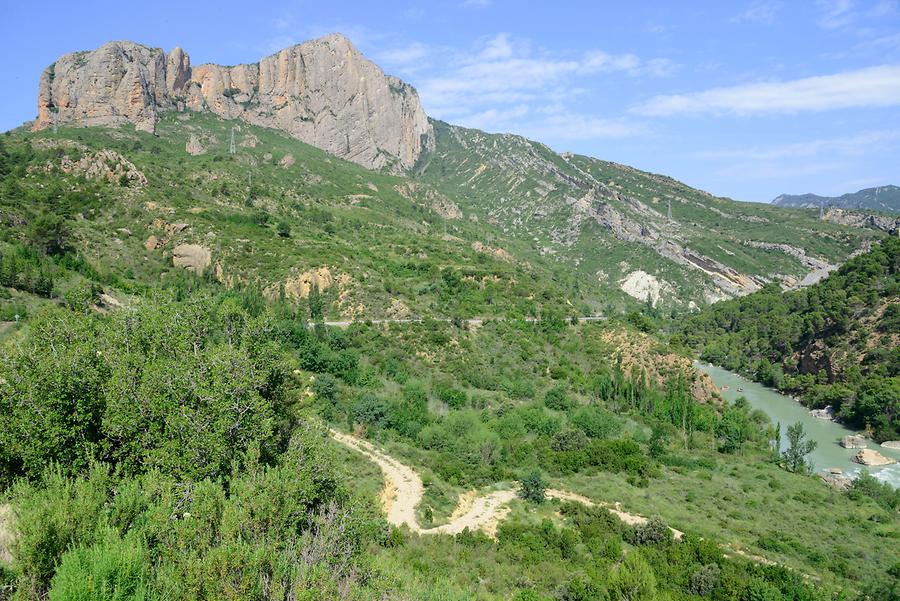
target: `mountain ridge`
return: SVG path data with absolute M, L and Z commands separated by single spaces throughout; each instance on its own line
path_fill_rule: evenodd
M 80 123 L 84 125 L 120 125 L 130 121 L 137 129 L 154 133 L 162 111 L 209 111 L 222 117 L 282 130 L 302 141 L 372 169 L 406 170 L 412 167 L 434 139 L 416 90 L 396 77 L 386 75 L 375 63 L 368 60 L 341 34 L 330 35 L 285 48 L 256 62 L 228 67 L 209 63 L 191 67 L 189 57 L 179 46 L 169 52 L 128 41 L 111 41 L 96 50 L 66 54 L 45 69 L 40 78 L 36 130 L 46 129 L 58 123 Z
M 612 291 L 649 304 L 690 310 L 723 299 L 748 294 L 775 280 L 787 288 L 803 284 L 809 273 L 838 265 L 875 235 L 862 222 L 828 223 L 797 210 L 786 220 L 784 210 L 768 205 L 753 205 L 717 197 L 665 176 L 586 156 L 555 152 L 543 143 L 512 134 L 490 134 L 426 117 L 414 88 L 388 75 L 360 54 L 344 36 L 334 34 L 284 49 L 253 64 L 224 67 L 210 63 L 192 67 L 188 55 L 178 47 L 168 53 L 130 42 L 111 42 L 94 51 L 66 55 L 43 72 L 39 93 L 39 114 L 33 128 L 39 132 L 58 125 L 132 126 L 165 139 L 166 152 L 182 153 L 171 145 L 177 138 L 187 154 L 240 163 L 264 173 L 274 151 L 282 167 L 269 176 L 286 182 L 268 190 L 276 196 L 257 199 L 272 214 L 286 217 L 293 212 L 283 201 L 306 184 L 286 181 L 313 166 L 293 165 L 295 154 L 317 162 L 313 171 L 331 172 L 326 161 L 256 131 L 241 132 L 237 153 L 228 149 L 229 129 L 240 131 L 239 123 L 274 130 L 370 170 L 388 172 L 406 179 L 391 186 L 408 202 L 430 207 L 441 220 L 481 221 L 478 237 L 465 240 L 477 251 L 516 265 L 531 265 L 538 259 L 563 266 L 598 303 Z M 371 193 L 355 185 L 340 194 L 356 204 Z M 240 185 L 235 173 L 215 174 Z M 192 117 L 207 112 L 220 122 Z M 261 139 L 266 147 L 262 152 L 251 151 Z M 320 269 L 323 264 L 306 264 L 306 271 Z M 119 146 L 124 158 L 135 151 Z M 281 285 L 269 275 L 265 285 Z
M 862 189 L 856 192 L 848 193 L 838 196 L 823 196 L 811 193 L 797 195 L 785 194 L 780 195 L 770 202 L 776 206 L 798 208 L 818 208 L 822 205 L 826 208 L 853 209 L 863 209 L 879 211 L 894 214 L 900 214 L 900 187 L 893 185 L 887 185 Z

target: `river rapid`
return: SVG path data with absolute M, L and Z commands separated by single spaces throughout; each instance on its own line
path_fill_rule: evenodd
M 767 387 L 725 369 L 705 363 L 695 362 L 695 367 L 709 375 L 726 400 L 732 402 L 743 395 L 753 408 L 760 409 L 769 416 L 773 423 L 781 422 L 782 434 L 782 450 L 787 447 L 786 433 L 787 427 L 797 422 L 803 422 L 808 437 L 819 444 L 810 456 L 815 472 L 830 468 L 837 468 L 854 477 L 864 467 L 850 460 L 859 450 L 841 448 L 839 441 L 841 437 L 857 433 L 835 422 L 814 417 L 798 402 Z M 884 455 L 896 459 L 898 463 L 883 467 L 868 467 L 869 472 L 878 479 L 889 483 L 896 488 L 900 488 L 900 450 L 883 448 L 873 441 L 869 441 L 868 447 Z

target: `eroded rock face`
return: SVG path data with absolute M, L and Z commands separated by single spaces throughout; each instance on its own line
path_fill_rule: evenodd
M 166 56 L 162 51 L 126 41 L 113 41 L 91 52 L 78 52 L 64 55 L 42 73 L 39 84 L 38 113 L 35 129 L 42 129 L 51 126 L 57 118 L 60 123 L 74 122 L 84 125 L 120 125 L 130 121 L 139 130 L 154 132 L 159 111 L 173 106 L 166 84 Z
M 188 55 L 177 47 L 169 53 L 130 42 L 111 42 L 94 51 L 64 55 L 41 75 L 36 130 L 51 127 L 57 118 L 60 123 L 73 122 L 85 125 L 119 125 L 130 122 L 143 131 L 154 132 L 161 111 L 186 109 L 209 111 L 228 119 L 240 119 L 261 126 L 280 129 L 300 140 L 368 168 L 400 171 L 413 167 L 423 152 L 434 145 L 434 135 L 415 90 L 400 80 L 385 74 L 379 67 L 364 57 L 344 36 L 334 34 L 285 49 L 256 63 L 228 67 L 210 64 L 191 67 Z
M 185 244 L 174 247 L 172 254 L 173 264 L 178 267 L 182 267 L 198 274 L 202 274 L 211 261 L 211 255 L 209 250 L 202 246 L 194 244 Z

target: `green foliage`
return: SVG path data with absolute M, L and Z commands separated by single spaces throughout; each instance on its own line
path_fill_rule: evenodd
M 895 511 L 900 509 L 900 489 L 893 488 L 889 483 L 880 481 L 869 473 L 867 470 L 863 469 L 861 473 L 853 481 L 852 488 L 847 492 L 851 498 L 858 499 L 862 497 L 868 497 L 885 509 L 889 511 Z
M 286 371 L 267 340 L 272 326 L 263 319 L 207 312 L 207 303 L 196 301 L 185 305 L 144 303 L 138 308 L 100 320 L 91 315 L 58 310 L 49 310 L 32 319 L 28 338 L 16 351 L 4 357 L 0 370 L 9 384 L 0 388 L 1 447 L 10 464 L 6 476 L 22 474 L 34 477 L 50 462 L 57 461 L 73 473 L 85 468 L 92 458 L 109 460 L 130 475 L 156 466 L 181 477 L 215 477 L 230 473 L 233 461 L 241 461 L 251 448 L 270 458 L 281 443 L 276 425 L 288 419 L 285 392 Z M 220 333 L 230 332 L 229 340 L 216 340 Z
M 638 550 L 628 554 L 620 565 L 613 568 L 609 576 L 608 588 L 613 599 L 632 601 L 652 601 L 656 599 L 657 585 L 653 571 Z
M 782 454 L 785 467 L 788 471 L 796 473 L 810 473 L 813 467 L 806 457 L 817 447 L 817 442 L 813 440 L 805 440 L 806 433 L 802 422 L 798 422 L 788 427 L 787 431 L 788 447 Z
M 120 540 L 112 531 L 105 541 L 91 546 L 75 548 L 65 553 L 52 580 L 48 595 L 49 601 L 149 601 L 156 598 L 148 583 L 148 558 L 145 550 L 140 544 Z
M 522 480 L 519 492 L 520 497 L 527 501 L 538 504 L 543 503 L 545 499 L 546 484 L 540 472 L 534 471 Z
M 806 404 L 816 407 L 832 406 L 840 419 L 855 428 L 872 428 L 878 441 L 900 437 L 900 352 L 892 342 L 891 335 L 896 332 L 897 300 L 900 290 L 900 240 L 890 236 L 870 251 L 851 260 L 818 284 L 796 291 L 783 293 L 778 285 L 772 284 L 749 296 L 717 304 L 679 325 L 679 336 L 690 346 L 699 350 L 702 359 L 749 375 L 764 383 L 800 396 Z M 829 363 L 827 372 L 817 356 L 846 358 Z M 811 360 L 797 361 L 795 356 L 804 354 Z
M 19 511 L 16 555 L 22 571 L 18 589 L 36 598 L 49 589 L 50 599 L 185 599 L 206 598 L 229 599 L 259 598 L 266 592 L 299 598 L 309 590 L 326 597 L 335 597 L 339 587 L 365 588 L 368 570 L 361 552 L 367 542 L 386 541 L 386 528 L 363 507 L 351 505 L 338 481 L 334 463 L 319 431 L 300 427 L 284 453 L 270 466 L 255 464 L 226 483 L 207 480 L 179 481 L 154 471 L 132 478 L 114 479 L 103 466 L 94 466 L 85 477 L 68 478 L 55 468 L 33 484 L 20 483 L 12 494 Z
M 27 235 L 29 242 L 42 253 L 53 255 L 60 254 L 68 249 L 70 236 L 69 229 L 63 217 L 59 215 L 49 214 L 41 214 L 34 219 L 29 228 Z
M 565 386 L 560 384 L 548 390 L 544 397 L 544 403 L 547 408 L 560 411 L 565 411 L 575 407 L 575 402 L 569 395 Z

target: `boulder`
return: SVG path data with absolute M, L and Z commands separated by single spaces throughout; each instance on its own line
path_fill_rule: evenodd
M 885 456 L 873 450 L 867 449 L 863 449 L 856 454 L 852 459 L 855 462 L 867 466 L 884 466 L 896 463 L 896 460 Z
M 829 471 L 821 475 L 822 480 L 830 486 L 841 491 L 846 491 L 851 489 L 853 485 L 853 479 L 849 476 L 842 473 L 833 473 Z
M 158 248 L 160 243 L 158 238 L 154 235 L 150 235 L 144 243 L 145 250 L 154 250 Z
M 900 441 L 886 441 L 880 444 L 884 448 L 896 450 L 900 450 Z
M 841 446 L 845 448 L 852 449 L 863 449 L 867 448 L 867 442 L 865 438 L 861 436 L 857 435 L 849 435 L 843 437 L 840 442 Z
M 201 143 L 199 138 L 196 134 L 192 133 L 187 143 L 185 148 L 186 152 L 194 156 L 203 155 L 206 151 L 206 150 Z
M 833 409 L 830 405 L 822 409 L 814 409 L 810 410 L 810 415 L 818 419 L 829 420 L 829 421 L 834 419 Z
M 210 264 L 211 258 L 210 251 L 204 247 L 194 244 L 182 244 L 174 248 L 172 257 L 174 265 L 180 267 L 190 270 L 198 274 L 202 274 L 206 267 Z

